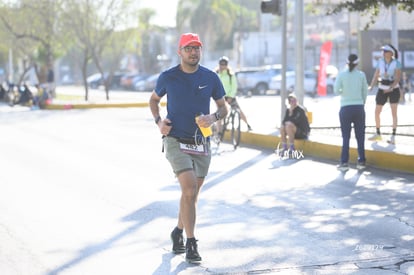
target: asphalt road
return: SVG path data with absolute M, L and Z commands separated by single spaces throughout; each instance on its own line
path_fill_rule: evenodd
M 385 274 L 414 274 L 414 174 L 392 173 L 374 169 L 361 173 L 353 169 L 344 174 L 337 171 L 335 164 L 306 156 L 298 160 L 280 160 L 272 151 L 242 146 L 235 151 L 225 143 L 214 151 L 213 162 L 199 201 L 196 236 L 199 240 L 199 249 L 204 261 L 199 265 L 191 265 L 184 262 L 184 257 L 172 255 L 169 234 L 175 224 L 180 189 L 161 151 L 161 140 L 148 108 L 70 110 L 62 111 L 31 111 L 25 107 L 0 105 L 0 275 L 91 274 Z

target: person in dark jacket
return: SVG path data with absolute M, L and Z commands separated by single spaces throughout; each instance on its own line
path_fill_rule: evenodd
M 307 139 L 310 132 L 310 128 L 308 119 L 304 108 L 298 104 L 296 96 L 294 94 L 290 94 L 287 99 L 289 104 L 289 108 L 287 108 L 280 130 L 282 145 L 282 155 L 287 151 L 295 151 L 294 142 L 295 139 Z

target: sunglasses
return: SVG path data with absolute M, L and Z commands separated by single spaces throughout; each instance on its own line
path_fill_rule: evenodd
M 201 46 L 187 46 L 180 48 L 182 49 L 187 53 L 189 53 L 193 51 L 193 50 L 197 52 L 199 52 L 201 50 Z
M 227 63 L 219 63 L 220 66 L 227 66 L 229 64 Z

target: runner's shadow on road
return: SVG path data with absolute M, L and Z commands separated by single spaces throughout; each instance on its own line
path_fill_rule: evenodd
M 175 274 L 178 274 L 188 268 L 190 265 L 185 262 L 183 262 L 176 266 L 175 270 L 171 270 L 172 266 L 173 266 L 171 263 L 174 257 L 183 257 L 180 255 L 176 255 L 170 252 L 169 252 L 162 254 L 162 259 L 160 264 L 157 268 L 152 274 L 153 275 Z
M 191 264 L 184 261 L 184 260 L 179 264 L 176 266 L 174 270 L 170 270 L 173 265 L 171 263 L 174 257 L 185 257 L 184 254 L 176 255 L 170 252 L 171 253 L 164 253 L 162 256 L 162 261 L 159 266 L 152 274 L 153 275 L 161 275 L 168 274 L 173 275 L 179 274 L 187 269 L 195 267 L 200 265 L 200 263 L 195 264 Z
M 175 200 L 169 201 L 156 201 L 136 210 L 121 218 L 121 222 L 127 222 L 132 223 L 132 225 L 112 235 L 107 238 L 97 242 L 85 245 L 84 247 L 79 248 L 75 256 L 54 269 L 47 273 L 47 275 L 56 275 L 61 273 L 68 269 L 80 264 L 85 261 L 113 248 L 115 246 L 122 240 L 134 234 L 142 227 L 161 217 L 176 218 L 177 212 L 177 204 Z M 167 258 L 172 260 L 172 257 Z
M 222 182 L 223 182 L 227 179 L 232 177 L 242 171 L 256 164 L 266 158 L 267 154 L 264 152 L 259 152 L 259 154 L 247 160 L 239 165 L 234 167 L 231 169 L 227 170 L 223 173 L 220 172 L 214 173 L 214 171 L 210 171 L 208 177 L 207 177 L 203 186 L 203 190 L 207 190 Z M 221 175 L 218 178 L 217 175 Z

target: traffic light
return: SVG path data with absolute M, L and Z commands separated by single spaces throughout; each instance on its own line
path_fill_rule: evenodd
M 266 1 L 262 0 L 261 5 L 261 12 L 264 13 L 271 13 L 280 16 L 282 12 L 281 5 L 281 0 L 274 0 Z

